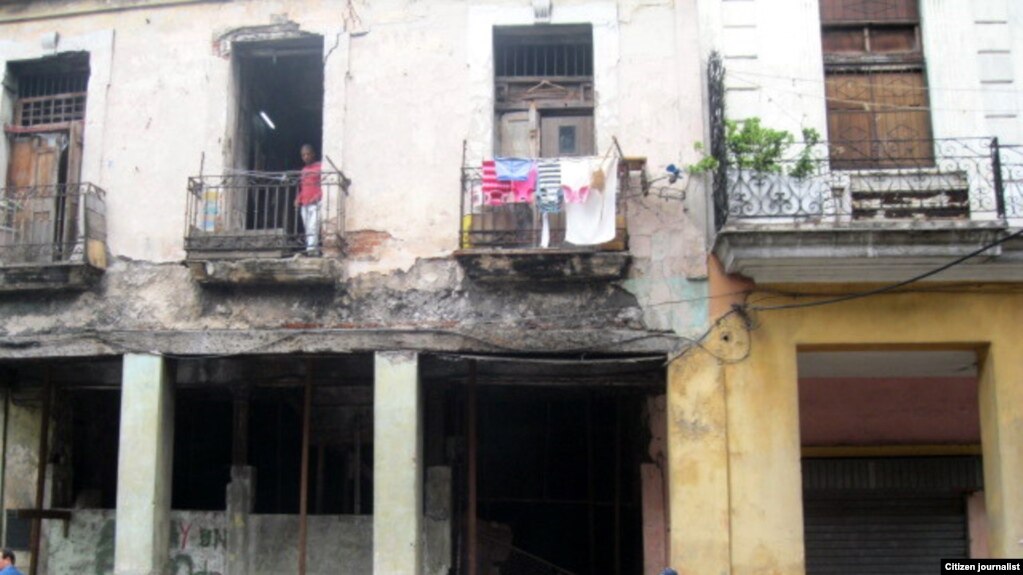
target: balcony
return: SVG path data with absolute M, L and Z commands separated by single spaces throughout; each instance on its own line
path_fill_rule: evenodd
M 89 183 L 0 188 L 0 292 L 47 290 L 84 290 L 94 285 L 107 266 L 105 207 L 104 191 Z
M 310 230 L 316 250 L 307 250 L 307 230 L 296 202 L 301 172 L 267 172 L 193 177 L 189 179 L 185 239 L 186 261 L 195 280 L 204 284 L 264 284 L 333 285 L 340 279 L 339 259 L 343 250 L 343 206 L 349 180 L 340 171 L 321 171 L 319 184 L 322 194 L 318 212 L 318 232 Z
M 462 194 L 459 240 L 460 249 L 454 254 L 470 278 L 479 281 L 507 282 L 552 281 L 564 282 L 621 279 L 629 267 L 626 197 L 641 186 L 642 171 L 645 163 L 642 159 L 622 159 L 617 164 L 617 187 L 614 202 L 614 237 L 610 241 L 592 245 L 574 244 L 566 239 L 568 228 L 565 211 L 543 215 L 532 202 L 514 203 L 497 203 L 487 200 L 483 193 L 483 172 L 480 166 L 462 167 Z
M 743 274 L 761 283 L 844 282 L 894 281 L 909 278 L 974 251 L 1002 237 L 1011 224 L 1023 222 L 1023 148 L 1001 145 L 993 139 L 951 139 L 922 142 L 891 142 L 850 145 L 821 144 L 802 157 L 795 153 L 778 165 L 776 172 L 764 174 L 722 166 L 715 175 L 714 192 L 716 235 L 714 251 L 729 272 Z M 935 277 L 940 280 L 1018 281 L 1023 278 L 1023 244 L 1008 241 Z

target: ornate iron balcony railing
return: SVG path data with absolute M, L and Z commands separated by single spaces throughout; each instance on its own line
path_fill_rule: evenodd
M 100 267 L 106 266 L 106 248 L 105 191 L 90 183 L 0 188 L 0 266 L 39 265 L 70 262 L 87 262 Z
M 300 189 L 301 171 L 197 176 L 189 179 L 185 239 L 185 248 L 190 259 L 212 259 L 258 257 L 288 257 L 306 248 L 308 234 L 296 200 Z M 318 248 L 329 254 L 341 254 L 344 229 L 343 206 L 349 180 L 340 171 L 322 171 L 318 182 L 322 193 L 318 211 Z
M 794 145 L 773 172 L 763 173 L 737 169 L 727 164 L 715 174 L 715 204 L 719 226 L 744 222 L 779 223 L 798 222 L 969 220 L 993 220 L 1023 216 L 1023 150 L 1017 147 L 1000 145 L 996 139 L 946 139 L 929 141 L 892 141 L 861 144 L 854 150 L 842 143 L 821 143 L 800 154 L 804 147 Z M 869 150 L 870 154 L 858 157 L 855 150 Z

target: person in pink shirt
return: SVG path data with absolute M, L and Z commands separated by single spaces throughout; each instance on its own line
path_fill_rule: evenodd
M 300 211 L 305 231 L 305 255 L 310 256 L 319 256 L 319 207 L 322 199 L 321 176 L 321 163 L 316 160 L 315 148 L 309 144 L 304 144 L 301 148 L 301 156 L 304 166 L 301 171 L 299 183 L 299 191 L 295 200 L 295 205 Z

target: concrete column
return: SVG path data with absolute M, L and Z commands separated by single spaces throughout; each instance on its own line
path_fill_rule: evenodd
M 1020 488 L 1020 481 L 1023 476 L 1023 378 L 1019 359 L 1023 354 L 1023 345 L 1015 335 L 992 343 L 982 363 L 980 382 L 980 410 L 986 505 L 988 517 L 990 558 L 1015 558 L 1023 556 L 1023 492 Z
M 724 365 L 727 415 L 728 468 L 732 573 L 737 575 L 767 573 L 779 575 L 802 575 L 805 571 L 801 464 L 796 347 L 785 330 L 770 323 L 776 318 L 764 316 L 756 330 L 748 334 L 751 339 L 748 359 Z M 734 341 L 745 333 L 745 329 L 737 328 L 728 337 Z M 743 357 L 736 350 L 721 357 Z
M 669 565 L 684 575 L 710 573 L 725 575 L 731 573 L 728 440 L 728 419 L 726 413 L 723 371 L 717 359 L 701 349 L 694 349 L 671 364 L 668 370 L 668 491 L 670 510 Z
M 117 495 L 114 573 L 118 575 L 160 575 L 169 557 L 170 503 L 172 473 L 174 401 L 173 385 L 168 376 L 164 359 L 158 356 L 129 354 L 124 356 L 123 364 Z
M 250 526 L 249 517 L 254 507 L 255 493 L 256 469 L 248 466 L 234 465 L 231 469 L 231 482 L 227 485 L 226 498 L 226 511 L 228 518 L 228 526 L 226 575 L 247 575 L 250 571 L 250 557 L 255 556 L 255 550 L 250 549 Z
M 373 575 L 421 575 L 422 468 L 421 405 L 417 354 L 410 352 L 380 352 L 375 355 L 374 415 Z

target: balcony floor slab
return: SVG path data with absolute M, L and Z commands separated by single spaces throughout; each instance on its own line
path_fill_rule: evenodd
M 83 291 L 91 288 L 97 283 L 104 273 L 103 269 L 84 262 L 62 262 L 58 263 L 20 264 L 0 267 L 0 292 L 64 291 Z
M 484 282 L 577 282 L 618 280 L 624 278 L 632 258 L 628 252 L 603 250 L 553 249 L 476 249 L 456 251 L 454 255 L 471 279 Z
M 298 258 L 190 261 L 187 264 L 195 281 L 204 285 L 309 285 L 334 286 L 341 282 L 342 274 L 340 262 L 333 258 L 307 257 Z
M 718 232 L 713 250 L 729 272 L 744 275 L 761 284 L 802 283 L 862 283 L 902 281 L 933 270 L 1002 238 L 1008 231 L 1003 223 L 993 221 L 941 226 L 932 222 L 928 225 L 872 226 L 868 225 L 795 227 L 791 226 L 727 226 Z M 1014 240 L 1002 244 L 928 279 L 934 281 L 1023 281 L 1023 242 Z

